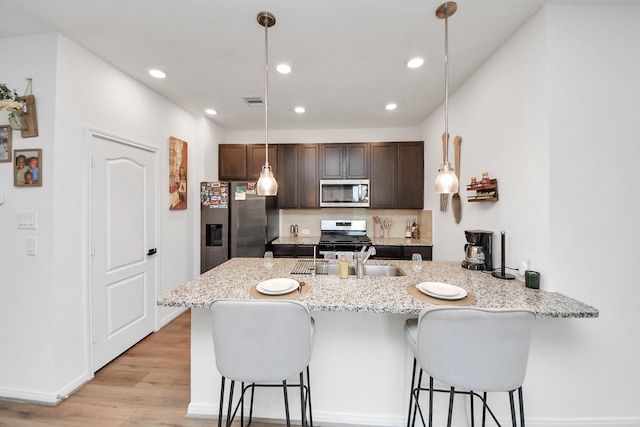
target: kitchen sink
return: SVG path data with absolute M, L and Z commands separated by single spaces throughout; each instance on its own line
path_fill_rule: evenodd
M 383 276 L 388 277 L 401 276 L 405 276 L 404 271 L 396 265 L 384 264 L 364 264 L 364 276 Z M 317 266 L 316 274 L 333 275 L 338 275 L 338 264 L 323 264 Z M 356 275 L 355 267 L 350 265 L 349 268 L 349 275 Z

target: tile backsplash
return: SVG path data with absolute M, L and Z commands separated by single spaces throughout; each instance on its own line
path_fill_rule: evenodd
M 374 225 L 373 216 L 390 219 L 392 223 L 390 230 L 390 237 L 404 237 L 407 219 L 416 219 L 420 228 L 422 238 L 428 240 L 432 239 L 432 210 L 391 210 L 356 208 L 324 208 L 322 209 L 286 209 L 280 210 L 280 235 L 289 235 L 290 225 L 297 224 L 299 236 L 304 236 L 307 230 L 309 236 L 320 236 L 320 224 L 322 219 L 365 219 L 367 223 L 367 233 L 368 237 L 374 237 Z

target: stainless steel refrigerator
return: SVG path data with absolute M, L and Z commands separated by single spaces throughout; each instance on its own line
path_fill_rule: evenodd
M 268 244 L 278 236 L 279 228 L 279 214 L 276 197 L 258 196 L 255 182 L 201 182 L 201 274 L 231 258 L 238 257 L 262 257 Z

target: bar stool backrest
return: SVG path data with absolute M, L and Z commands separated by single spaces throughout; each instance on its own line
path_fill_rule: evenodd
M 231 380 L 251 383 L 272 382 L 280 382 L 296 376 L 308 366 L 312 351 L 314 327 L 308 308 L 300 302 L 285 300 L 218 299 L 211 304 L 213 342 L 217 368 L 223 377 Z
M 528 359 L 531 334 L 535 313 L 529 310 L 493 309 L 484 309 L 468 307 L 435 307 L 422 310 L 418 320 L 417 359 L 420 366 L 436 380 L 458 389 L 484 391 L 488 392 L 516 390 L 524 381 Z

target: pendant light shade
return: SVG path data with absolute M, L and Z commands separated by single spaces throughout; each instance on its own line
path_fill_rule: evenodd
M 276 22 L 275 16 L 269 12 L 263 11 L 257 15 L 257 22 L 265 28 L 265 95 L 264 99 L 265 109 L 265 163 L 262 168 L 257 184 L 257 191 L 258 195 L 267 196 L 277 196 L 278 185 L 268 161 L 268 155 L 269 151 L 268 144 L 268 73 L 269 66 L 268 61 L 268 28 L 274 26 Z
M 457 11 L 457 4 L 454 2 L 446 2 L 439 6 L 436 12 L 436 16 L 440 19 L 444 19 L 445 23 L 445 54 L 444 58 L 445 68 L 445 134 L 444 138 L 446 138 L 445 145 L 445 153 L 444 160 L 440 168 L 435 181 L 435 192 L 443 194 L 454 193 L 458 192 L 459 182 L 454 170 L 450 166 L 448 159 L 448 145 L 449 141 L 448 122 L 448 103 L 449 81 L 448 50 L 448 17 L 452 16 Z

